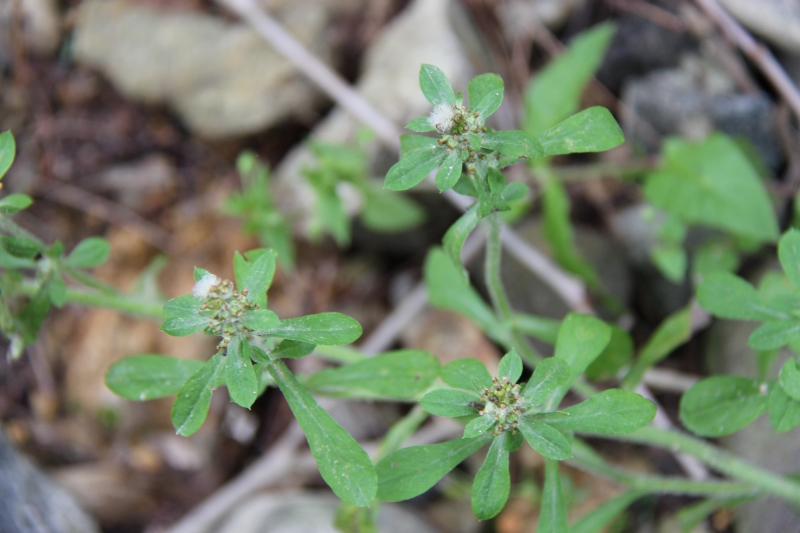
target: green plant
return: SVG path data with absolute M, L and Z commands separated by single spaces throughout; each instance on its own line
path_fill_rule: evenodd
M 367 360 L 355 351 L 339 352 L 340 367 L 305 376 L 294 376 L 281 360 L 309 355 L 317 346 L 352 343 L 361 333 L 358 323 L 343 315 L 331 313 L 282 320 L 266 308 L 266 295 L 275 267 L 275 253 L 262 249 L 234 256 L 235 285 L 197 268 L 195 291 L 166 303 L 163 331 L 178 336 L 200 331 L 221 337 L 217 353 L 206 363 L 149 355 L 135 356 L 116 363 L 107 374 L 108 387 L 127 398 L 139 400 L 177 394 L 171 417 L 180 434 L 191 434 L 201 426 L 213 389 L 225 385 L 233 401 L 247 408 L 269 384 L 280 388 L 308 439 L 324 479 L 347 504 L 338 515 L 337 525 L 348 530 L 374 530 L 374 510 L 357 510 L 378 500 L 397 501 L 420 495 L 470 455 L 489 444 L 489 451 L 472 487 L 473 510 L 479 518 L 490 519 L 503 508 L 510 493 L 509 454 L 526 442 L 546 458 L 540 530 L 567 531 L 566 499 L 562 493 L 558 462 L 564 460 L 630 487 L 627 492 L 600 507 L 573 525 L 577 531 L 596 532 L 632 501 L 648 493 L 670 492 L 712 497 L 718 506 L 767 492 L 800 502 L 800 484 L 756 468 L 692 437 L 646 426 L 655 414 L 655 406 L 633 391 L 645 372 L 689 336 L 689 311 L 678 312 L 660 327 L 630 366 L 631 342 L 627 333 L 594 317 L 572 313 L 559 322 L 513 311 L 499 276 L 501 213 L 528 191 L 522 183 L 507 183 L 500 170 L 510 164 L 570 152 L 603 150 L 622 142 L 621 132 L 609 113 L 596 107 L 570 116 L 535 135 L 521 131 L 493 131 L 485 121 L 502 102 L 503 80 L 489 73 L 473 79 L 469 86 L 470 109 L 437 67 L 422 65 L 419 84 L 434 108 L 431 116 L 413 120 L 408 127 L 437 136 L 403 136 L 401 160 L 386 174 L 387 189 L 409 189 L 435 170 L 440 191 L 452 188 L 476 201 L 445 235 L 442 246 L 429 252 L 424 271 L 430 303 L 468 316 L 507 352 L 494 379 L 478 360 L 463 359 L 441 367 L 432 355 L 417 351 L 390 352 Z M 582 433 L 661 446 L 695 455 L 737 481 L 697 481 L 636 475 L 608 464 L 577 436 Z M 315 402 L 312 393 L 342 397 L 420 402 L 394 425 L 373 459 Z M 492 306 L 488 305 L 471 285 L 459 256 L 464 241 L 483 219 L 488 235 L 485 274 Z M 465 424 L 464 437 L 432 445 L 400 448 L 422 422 L 427 413 L 456 418 Z M 620 389 L 599 390 L 587 379 L 613 376 L 627 367 Z M 555 345 L 555 357 L 544 358 L 528 344 L 528 335 Z M 584 401 L 565 407 L 561 404 L 570 389 Z M 529 380 L 522 380 L 524 363 L 534 368 Z M 559 224 L 569 223 L 560 207 Z
M 237 158 L 236 167 L 241 179 L 242 188 L 241 192 L 232 193 L 223 204 L 222 209 L 228 215 L 244 218 L 243 228 L 245 232 L 256 235 L 262 244 L 275 250 L 282 265 L 292 270 L 295 265 L 295 250 L 289 225 L 282 214 L 277 208 L 271 194 L 269 186 L 269 168 L 259 161 L 257 155 L 251 151 L 245 151 Z
M 311 140 L 309 147 L 317 159 L 318 165 L 304 168 L 303 173 L 316 194 L 316 203 L 313 218 L 309 225 L 309 236 L 316 240 L 325 232 L 330 233 L 340 247 L 349 244 L 351 236 L 350 221 L 342 196 L 343 188 L 348 188 L 357 198 L 360 222 L 367 228 L 377 232 L 389 233 L 407 230 L 424 222 L 425 213 L 415 202 L 404 195 L 384 190 L 380 182 L 369 177 L 367 159 L 361 149 Z
M 100 306 L 163 320 L 162 331 L 175 337 L 201 332 L 219 339 L 216 350 L 205 362 L 144 353 L 123 359 L 107 370 L 106 385 L 121 397 L 140 401 L 176 395 L 170 416 L 179 435 L 190 435 L 201 429 L 215 389 L 225 386 L 232 401 L 247 409 L 270 385 L 279 388 L 306 436 L 323 478 L 345 503 L 336 517 L 337 526 L 347 531 L 375 531 L 376 502 L 404 500 L 422 494 L 472 454 L 489 447 L 472 485 L 472 507 L 477 517 L 487 520 L 502 511 L 511 492 L 509 454 L 527 444 L 545 458 L 539 532 L 599 532 L 632 502 L 646 494 L 672 493 L 707 498 L 681 514 L 682 523 L 692 525 L 714 510 L 768 494 L 800 504 L 800 482 L 758 468 L 717 447 L 681 432 L 649 426 L 657 407 L 636 392 L 645 372 L 691 336 L 691 310 L 683 308 L 666 319 L 633 358 L 633 341 L 625 331 L 598 318 L 572 312 L 559 321 L 514 311 L 500 276 L 502 217 L 531 192 L 523 182 L 508 183 L 501 169 L 522 161 L 534 172 L 545 218 L 544 232 L 559 263 L 581 278 L 613 308 L 593 268 L 576 250 L 569 221 L 569 200 L 551 156 L 611 149 L 625 140 L 615 120 L 604 107 L 579 111 L 579 98 L 613 33 L 613 26 L 602 26 L 577 40 L 563 58 L 551 65 L 527 91 L 524 130 L 495 131 L 487 121 L 503 102 L 503 79 L 484 73 L 468 83 L 467 99 L 453 90 L 441 69 L 423 64 L 419 85 L 432 107 L 431 115 L 413 120 L 407 127 L 420 134 L 401 137 L 401 158 L 386 174 L 386 190 L 409 190 L 434 172 L 436 187 L 471 197 L 473 203 L 425 258 L 424 275 L 430 304 L 466 315 L 506 352 L 494 378 L 481 362 L 467 357 L 442 366 L 432 354 L 417 350 L 400 350 L 367 358 L 356 350 L 324 348 L 351 344 L 362 334 L 357 321 L 337 312 L 282 319 L 269 309 L 267 294 L 279 260 L 288 268 L 295 264 L 288 227 L 268 191 L 268 170 L 249 152 L 237 160 L 244 191 L 230 198 L 225 209 L 246 219 L 246 227 L 271 246 L 233 255 L 233 282 L 196 267 L 193 292 L 162 303 L 150 288 L 157 264 L 145 274 L 138 293 L 122 294 L 83 271 L 101 263 L 109 253 L 105 241 L 89 238 L 67 255 L 60 244 L 46 245 L 15 224 L 9 216 L 30 205 L 30 198 L 15 194 L 0 199 L 1 326 L 15 358 L 34 339 L 50 306 L 69 302 Z M 711 249 L 702 261 L 698 301 L 717 317 L 762 321 L 749 343 L 763 354 L 759 379 L 718 375 L 702 381 L 683 396 L 679 415 L 687 428 L 701 436 L 724 435 L 740 429 L 768 410 L 777 432 L 800 425 L 800 371 L 794 358 L 783 365 L 778 380 L 764 379 L 776 348 L 800 345 L 800 232 L 785 233 L 777 251 L 786 276 L 768 275 L 758 289 L 732 274 L 740 252 L 777 239 L 779 229 L 762 187 L 730 140 L 718 135 L 696 145 L 675 139 L 666 145 L 664 163 L 646 178 L 645 196 L 665 213 L 660 264 L 676 278 L 687 262 L 680 247 L 688 225 L 707 225 L 723 231 L 736 248 Z M 367 176 L 363 153 L 316 143 L 319 166 L 305 171 L 318 199 L 317 228 L 345 244 L 350 235 L 338 188 L 345 182 L 365 196 L 364 224 L 395 230 L 401 225 L 386 214 L 394 208 L 409 220 L 412 207 L 376 189 Z M 731 479 L 699 481 L 632 473 L 601 458 L 583 438 L 589 436 L 646 444 L 693 456 Z M 390 428 L 372 457 L 319 405 L 314 395 L 413 403 L 410 411 Z M 568 498 L 562 486 L 559 461 L 612 480 L 627 489 L 570 525 L 567 516 Z M 487 235 L 484 275 L 490 303 L 474 288 L 460 258 L 465 240 L 482 223 Z M 454 418 L 464 425 L 463 437 L 429 445 L 402 447 L 429 414 Z M 342 364 L 310 375 L 295 375 L 284 362 L 316 352 Z M 0 135 L 0 178 L 13 162 L 14 140 L 8 132 Z M 531 337 L 555 347 L 553 357 L 543 357 L 530 342 Z M 599 380 L 616 380 L 618 388 L 599 389 Z M 368 216 L 370 202 L 381 214 Z M 715 193 L 698 199 L 701 190 Z

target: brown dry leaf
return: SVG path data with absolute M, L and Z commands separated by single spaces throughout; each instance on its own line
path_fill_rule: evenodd
M 500 355 L 497 349 L 469 319 L 448 311 L 427 308 L 401 333 L 401 339 L 406 346 L 427 351 L 437 356 L 443 365 L 460 358 L 476 358 L 485 364 L 491 374 L 495 375 L 497 370 Z

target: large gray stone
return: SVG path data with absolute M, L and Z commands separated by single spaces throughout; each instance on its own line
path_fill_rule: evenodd
M 295 68 L 245 24 L 227 22 L 220 18 L 197 12 L 165 11 L 126 0 L 89 0 L 83 3 L 77 14 L 74 36 L 74 51 L 77 61 L 98 69 L 109 78 L 118 90 L 131 99 L 151 103 L 165 103 L 175 111 L 193 132 L 207 138 L 219 138 L 254 133 L 289 117 L 312 111 L 321 96 Z M 325 30 L 333 4 L 304 0 L 276 0 L 269 3 L 270 11 L 304 44 L 325 60 L 329 55 Z
M 792 0 L 718 0 L 725 8 L 746 27 L 770 43 L 788 52 L 800 55 L 800 2 Z
M 645 77 L 631 80 L 623 86 L 622 99 L 627 108 L 622 115 L 623 128 L 628 136 L 651 151 L 656 151 L 659 147 L 652 134 L 653 130 L 662 135 L 679 135 L 694 139 L 702 139 L 716 129 L 732 136 L 741 136 L 752 144 L 770 168 L 777 169 L 784 158 L 777 141 L 774 120 L 774 105 L 765 93 L 736 94 L 732 83 L 722 71 L 706 60 L 693 56 L 684 58 L 681 68 L 657 71 Z
M 0 430 L 0 530 L 4 533 L 95 533 L 99 531 L 91 518 L 81 509 L 67 492 L 58 486 L 30 462 L 15 450 Z
M 61 22 L 55 0 L 0 0 L 0 72 L 8 67 L 11 58 L 10 53 L 9 30 L 11 22 L 18 14 L 21 18 L 23 43 L 27 52 L 42 56 L 48 56 L 53 54 L 57 51 L 60 44 L 61 32 Z

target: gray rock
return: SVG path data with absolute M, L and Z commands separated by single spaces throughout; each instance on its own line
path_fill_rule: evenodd
M 558 28 L 564 25 L 573 11 L 585 4 L 585 0 L 514 0 L 500 3 L 496 9 L 497 16 L 509 41 L 513 41 L 522 37 L 534 35 L 541 24 L 552 29 Z
M 21 0 L 17 3 L 13 0 L 0 0 L 0 72 L 9 66 L 10 58 L 10 47 L 8 31 L 11 22 L 17 14 L 14 8 L 19 7 L 19 15 L 22 20 L 22 35 L 26 51 L 41 56 L 48 56 L 54 54 L 59 48 L 61 37 L 61 22 L 55 0 Z
M 761 467 L 780 474 L 787 474 L 800 471 L 800 428 L 779 434 L 775 432 L 769 421 L 768 415 L 764 415 L 752 424 L 734 434 L 721 439 L 724 446 L 745 459 Z M 754 322 L 716 320 L 707 333 L 706 354 L 706 363 L 711 374 L 724 374 L 749 377 L 757 377 L 757 353 L 748 346 L 748 337 L 759 324 Z M 769 497 L 759 499 L 738 507 L 736 514 L 737 531 L 767 533 L 800 533 L 800 518 L 796 510 L 784 501 L 776 498 Z M 782 364 L 790 355 L 789 349 L 783 349 L 779 355 L 768 377 L 775 378 Z M 772 264 L 771 269 L 778 269 L 777 264 Z
M 4 533 L 95 533 L 99 531 L 91 518 L 80 508 L 69 494 L 53 482 L 29 461 L 16 451 L 0 430 L 0 530 Z
M 694 42 L 688 34 L 675 32 L 637 16 L 625 15 L 619 19 L 617 31 L 597 75 L 599 80 L 613 91 L 617 92 L 625 80 L 632 76 L 641 76 L 655 70 L 673 67 L 677 65 L 682 54 L 693 47 Z
M 311 112 L 321 96 L 293 66 L 245 24 L 226 22 L 219 18 L 196 12 L 163 11 L 139 3 L 122 0 L 90 0 L 82 4 L 77 15 L 74 36 L 74 51 L 76 60 L 99 70 L 108 77 L 119 91 L 132 99 L 150 103 L 165 103 L 173 109 L 193 132 L 206 138 L 221 138 L 257 132 L 288 117 Z M 330 3 L 285 0 L 271 2 L 270 10 L 299 40 L 324 59 L 330 56 L 324 31 L 330 15 Z
M 680 135 L 700 140 L 716 129 L 732 136 L 740 136 L 751 142 L 770 169 L 777 169 L 784 158 L 777 141 L 774 120 L 774 105 L 765 93 L 734 94 L 732 84 L 720 71 L 704 60 L 696 57 L 688 57 L 683 62 L 681 68 L 654 72 L 643 78 L 631 80 L 623 86 L 622 99 L 627 108 L 622 115 L 623 128 L 629 137 L 645 146 L 650 151 L 657 151 L 658 143 L 652 134 L 653 130 L 662 135 Z
M 596 269 L 604 288 L 625 305 L 629 305 L 632 295 L 632 286 L 629 266 L 620 247 L 605 234 L 588 227 L 580 225 L 573 225 L 576 247 L 586 261 Z M 525 267 L 504 251 L 502 259 L 501 273 L 511 304 L 515 310 L 558 319 L 562 318 L 570 310 L 563 301 L 550 287 L 539 280 Z M 525 222 L 515 228 L 519 235 L 538 249 L 546 252 L 550 248 L 541 233 L 541 223 L 537 218 Z M 475 283 L 482 287 L 483 271 L 474 273 L 471 277 Z
M 366 53 L 363 72 L 355 87 L 362 96 L 396 124 L 405 125 L 412 119 L 430 112 L 430 105 L 421 93 L 418 83 L 420 64 L 426 63 L 435 65 L 442 69 L 455 88 L 465 89 L 473 71 L 459 35 L 471 29 L 462 23 L 458 35 L 454 29 L 453 17 L 461 21 L 465 18 L 459 15 L 460 6 L 451 0 L 416 0 L 383 29 L 381 35 Z M 275 172 L 275 192 L 283 209 L 292 214 L 297 232 L 304 233 L 316 199 L 302 176 L 301 168 L 315 165 L 314 157 L 305 146 L 298 146 L 287 155 Z M 319 141 L 345 144 L 353 141 L 360 128 L 365 127 L 343 109 L 336 107 L 315 129 L 311 137 Z M 385 161 L 389 158 L 376 141 L 367 146 L 371 161 Z M 383 175 L 388 167 L 372 169 L 375 175 Z
M 765 40 L 789 53 L 800 55 L 800 3 L 795 0 L 719 0 L 720 4 L 725 8 L 746 27 Z
M 261 494 L 250 498 L 231 511 L 227 520 L 216 529 L 216 533 L 337 533 L 338 531 L 333 525 L 335 515 L 340 502 L 337 498 L 329 494 L 309 492 L 291 492 L 274 494 Z M 435 529 L 399 504 L 381 503 L 377 523 L 380 533 L 436 533 Z

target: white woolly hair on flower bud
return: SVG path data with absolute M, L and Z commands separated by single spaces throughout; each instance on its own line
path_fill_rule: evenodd
M 453 126 L 456 113 L 455 109 L 450 104 L 444 103 L 440 103 L 434 107 L 428 118 L 428 122 L 437 129 L 438 133 L 445 133 L 451 130 Z
M 201 298 L 207 298 L 212 288 L 220 284 L 221 282 L 220 278 L 212 274 L 207 274 L 195 283 L 192 289 L 192 294 Z

